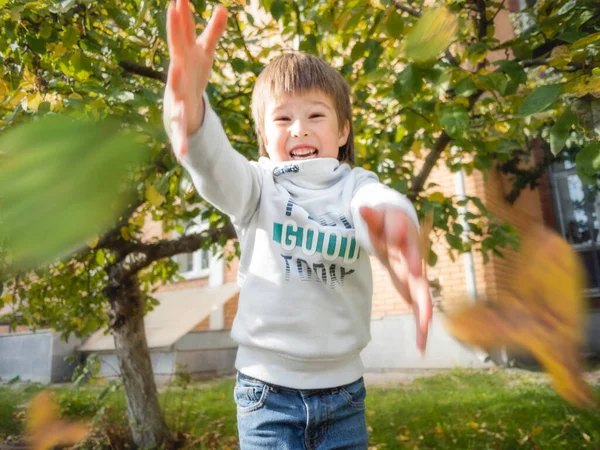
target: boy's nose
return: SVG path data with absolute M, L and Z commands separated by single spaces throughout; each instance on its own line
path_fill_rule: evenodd
M 302 122 L 301 120 L 296 120 L 292 125 L 290 130 L 292 135 L 295 137 L 307 136 L 308 134 L 307 128 L 305 126 Z

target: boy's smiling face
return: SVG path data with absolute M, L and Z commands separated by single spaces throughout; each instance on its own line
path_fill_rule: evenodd
M 348 121 L 341 130 L 339 125 L 333 100 L 330 96 L 319 90 L 312 90 L 302 94 L 287 95 L 279 99 L 272 99 L 266 102 L 264 132 L 265 148 L 271 160 L 278 162 L 293 160 L 303 160 L 317 158 L 338 158 L 339 148 L 347 143 L 349 132 Z

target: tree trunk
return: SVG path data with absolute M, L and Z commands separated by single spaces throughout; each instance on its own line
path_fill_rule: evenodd
M 145 449 L 154 447 L 168 441 L 170 437 L 170 432 L 167 426 L 159 404 L 158 395 L 153 373 L 143 320 L 144 304 L 136 274 L 117 282 L 110 280 L 105 291 L 110 304 L 109 314 L 111 331 L 113 335 L 126 397 L 127 412 L 134 441 L 138 448 Z

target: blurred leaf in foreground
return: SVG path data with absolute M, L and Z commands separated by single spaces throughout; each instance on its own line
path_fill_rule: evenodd
M 523 241 L 523 249 L 507 281 L 506 289 L 495 301 L 469 306 L 449 314 L 446 321 L 446 327 L 456 338 L 470 345 L 487 349 L 502 346 L 527 350 L 541 363 L 551 376 L 555 390 L 568 401 L 576 406 L 587 407 L 596 405 L 595 394 L 583 379 L 581 353 L 586 334 L 585 324 L 587 308 L 583 294 L 584 282 L 584 272 L 578 255 L 564 239 L 555 233 L 546 229 L 539 229 Z
M 32 268 L 66 255 L 110 226 L 131 199 L 131 190 L 128 186 L 132 169 L 142 163 L 147 154 L 141 144 L 137 143 L 133 134 L 124 134 L 117 119 L 95 122 L 78 120 L 56 115 L 23 125 L 4 133 L 0 140 L 0 246 L 7 246 L 14 268 Z
M 444 7 L 441 7 L 427 11 L 423 15 L 406 36 L 405 41 L 405 53 L 407 57 L 416 62 L 425 62 L 437 59 L 442 52 L 448 48 L 452 41 L 458 30 L 458 21 L 450 11 Z
M 84 439 L 89 434 L 89 425 L 82 423 L 72 423 L 60 420 L 59 413 L 59 409 L 55 402 L 54 396 L 50 392 L 44 391 L 32 398 L 31 404 L 28 409 L 27 422 L 27 427 L 33 450 L 50 450 L 58 446 L 62 447 L 75 444 Z

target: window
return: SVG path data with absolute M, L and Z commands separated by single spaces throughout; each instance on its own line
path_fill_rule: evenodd
M 523 9 L 535 6 L 537 2 L 537 0 L 518 0 L 519 8 L 519 10 L 523 10 Z
M 179 264 L 179 275 L 187 279 L 205 277 L 209 276 L 212 266 L 212 252 L 202 249 L 192 253 L 184 253 L 173 256 L 173 260 Z M 208 223 L 204 222 L 199 223 L 193 222 L 192 224 L 187 226 L 186 229 L 185 234 L 191 234 L 200 232 L 208 227 Z M 178 237 L 178 233 L 174 232 L 174 237 Z
M 551 172 L 552 190 L 558 229 L 565 238 L 579 253 L 586 268 L 589 280 L 589 287 L 596 293 L 600 294 L 600 191 L 598 187 L 583 184 L 578 176 L 573 162 L 567 160 L 554 165 Z

